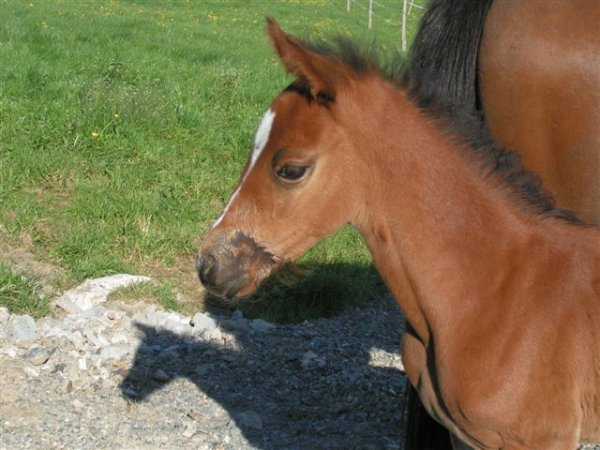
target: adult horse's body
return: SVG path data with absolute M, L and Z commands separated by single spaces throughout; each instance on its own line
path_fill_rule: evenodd
M 434 98 L 444 98 L 467 109 L 480 110 L 493 137 L 500 145 L 518 151 L 526 167 L 541 177 L 545 185 L 561 206 L 571 209 L 583 220 L 592 223 L 600 223 L 600 30 L 600 2 L 593 0 L 564 0 L 542 1 L 516 0 L 506 1 L 432 0 L 423 20 L 413 48 L 408 75 L 410 87 L 418 89 L 428 86 Z
M 421 101 L 427 103 L 430 98 L 457 105 L 464 110 L 481 116 L 496 142 L 519 153 L 526 168 L 539 175 L 560 206 L 573 210 L 583 221 L 600 224 L 600 34 L 600 3 L 594 0 L 510 1 L 431 0 L 414 43 L 405 81 L 410 89 L 421 93 Z M 412 401 L 408 447 L 412 449 L 439 448 L 444 437 L 421 413 L 413 397 Z M 430 91 L 430 96 L 423 98 L 423 91 Z
M 298 257 L 318 240 L 348 222 L 362 233 L 381 273 L 397 299 L 408 324 L 401 351 L 409 380 L 416 387 L 428 411 L 460 440 L 476 449 L 573 449 L 580 440 L 600 440 L 600 230 L 579 224 L 572 214 L 554 207 L 552 199 L 522 167 L 514 154 L 496 148 L 469 119 L 455 121 L 439 113 L 447 111 L 446 105 L 417 106 L 429 92 L 408 91 L 346 41 L 337 49 L 309 45 L 283 33 L 273 21 L 269 21 L 269 35 L 285 67 L 298 79 L 275 99 L 258 127 L 254 147 L 238 187 L 222 214 L 202 244 L 196 269 L 209 292 L 225 296 L 249 295 L 280 262 Z

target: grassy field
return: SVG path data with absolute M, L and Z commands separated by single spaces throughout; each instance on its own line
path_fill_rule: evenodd
M 280 68 L 265 38 L 264 16 L 273 15 L 287 32 L 317 39 L 341 34 L 365 41 L 375 39 L 383 52 L 400 48 L 400 1 L 379 0 L 372 30 L 367 29 L 366 0 L 356 0 L 348 14 L 345 0 L 250 1 L 33 1 L 0 0 L 0 254 L 0 302 L 16 311 L 44 315 L 49 311 L 35 291 L 44 273 L 19 269 L 22 276 L 15 276 L 15 265 L 5 256 L 19 250 L 64 273 L 56 289 L 64 289 L 90 277 L 122 272 L 150 275 L 158 285 L 128 293 L 136 297 L 155 297 L 171 308 L 203 309 L 203 298 L 192 266 L 200 239 L 219 214 L 235 186 L 250 149 L 255 127 L 274 96 L 290 81 Z M 364 299 L 382 288 L 363 243 L 353 231 L 343 230 L 314 249 L 299 262 L 310 271 L 292 286 L 271 280 L 250 304 L 249 311 L 275 320 L 292 321 L 336 312 L 343 304 Z M 413 8 L 408 33 L 413 34 L 420 10 Z M 175 287 L 182 295 L 175 299 Z

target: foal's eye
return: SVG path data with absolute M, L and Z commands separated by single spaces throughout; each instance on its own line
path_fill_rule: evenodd
M 278 177 L 290 181 L 296 181 L 300 179 L 305 175 L 307 168 L 306 166 L 298 164 L 287 164 L 283 166 L 276 172 Z

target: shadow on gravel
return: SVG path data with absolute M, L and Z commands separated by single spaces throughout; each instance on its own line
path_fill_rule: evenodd
M 399 310 L 388 301 L 381 300 L 366 308 L 355 309 L 333 319 L 325 319 L 297 325 L 279 326 L 263 332 L 255 332 L 248 329 L 228 330 L 235 335 L 235 345 L 211 341 L 190 340 L 168 331 L 137 325 L 145 337 L 136 354 L 134 365 L 121 385 L 122 393 L 144 402 L 155 391 L 176 378 L 184 377 L 193 382 L 198 388 L 225 408 L 236 425 L 254 448 L 266 449 L 402 449 L 405 374 L 396 368 L 370 365 L 372 348 L 391 353 L 399 353 L 402 319 Z M 154 374 L 159 368 L 164 376 L 160 382 Z M 386 362 L 384 353 L 378 360 Z

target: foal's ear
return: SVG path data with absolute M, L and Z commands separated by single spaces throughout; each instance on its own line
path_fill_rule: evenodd
M 307 83 L 312 96 L 319 101 L 326 104 L 335 99 L 336 95 L 336 87 L 345 77 L 341 66 L 321 55 L 309 49 L 298 39 L 284 32 L 272 17 L 267 17 L 267 29 L 268 35 L 284 66 L 288 71 Z

